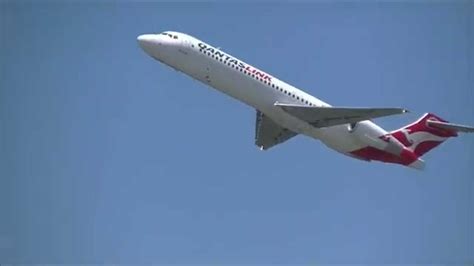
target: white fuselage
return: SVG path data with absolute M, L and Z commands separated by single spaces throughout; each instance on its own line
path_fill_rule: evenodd
M 357 123 L 356 128 L 351 130 L 349 124 L 322 128 L 317 128 L 289 114 L 275 105 L 276 102 L 309 105 L 323 107 L 330 105 L 309 94 L 254 67 L 204 42 L 186 34 L 173 32 L 140 36 L 140 44 L 147 53 L 156 59 L 240 101 L 262 112 L 278 124 L 295 132 L 320 140 L 329 147 L 337 151 L 350 155 L 349 152 L 370 146 L 376 147 L 385 143 L 378 138 L 388 133 L 370 121 L 364 121 Z

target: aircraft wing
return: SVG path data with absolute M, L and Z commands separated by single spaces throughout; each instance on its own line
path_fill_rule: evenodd
M 439 128 L 444 129 L 453 130 L 459 132 L 469 133 L 473 133 L 474 131 L 474 127 L 470 127 L 470 126 L 456 124 L 452 123 L 437 121 L 431 120 L 427 120 L 428 125 Z
M 268 149 L 293 137 L 298 134 L 288 129 L 282 127 L 277 124 L 270 119 L 261 112 L 257 110 L 256 120 L 255 135 L 255 143 L 260 149 L 264 150 Z
M 318 107 L 302 105 L 286 104 L 276 102 L 275 105 L 278 106 L 288 113 L 319 128 L 339 125 L 343 124 L 354 123 L 375 118 L 409 112 L 405 109 L 399 108 L 363 108 L 341 107 Z

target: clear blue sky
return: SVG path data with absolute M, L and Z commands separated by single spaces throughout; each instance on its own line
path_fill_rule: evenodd
M 15 4 L 9 1 L 0 3 L 0 262 L 97 262 L 216 263 L 220 264 L 297 263 L 474 263 L 473 201 L 474 135 L 451 139 L 425 156 L 428 168 L 422 172 L 395 165 L 357 161 L 333 152 L 314 139 L 299 137 L 263 153 L 253 145 L 255 111 L 151 59 L 137 45 L 136 37 L 140 34 L 174 30 L 189 33 L 334 105 L 406 107 L 413 112 L 407 115 L 376 120 L 387 129 L 395 129 L 416 119 L 425 112 L 431 111 L 453 122 L 474 124 L 474 2 L 416 3 L 223 4 L 159 3 Z

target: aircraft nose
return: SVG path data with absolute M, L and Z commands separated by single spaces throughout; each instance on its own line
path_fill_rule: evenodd
M 137 40 L 142 47 L 148 46 L 152 44 L 155 40 L 155 36 L 151 34 L 144 34 L 137 37 Z
M 144 34 L 137 37 L 137 40 L 141 48 L 148 54 L 152 56 L 157 54 L 159 49 L 156 49 L 161 46 L 161 43 L 160 38 L 153 34 Z

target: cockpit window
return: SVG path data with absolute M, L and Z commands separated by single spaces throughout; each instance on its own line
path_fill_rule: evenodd
M 165 35 L 169 37 L 174 39 L 178 39 L 178 36 L 177 35 L 173 35 L 169 33 L 165 32 L 161 33 L 161 35 Z

